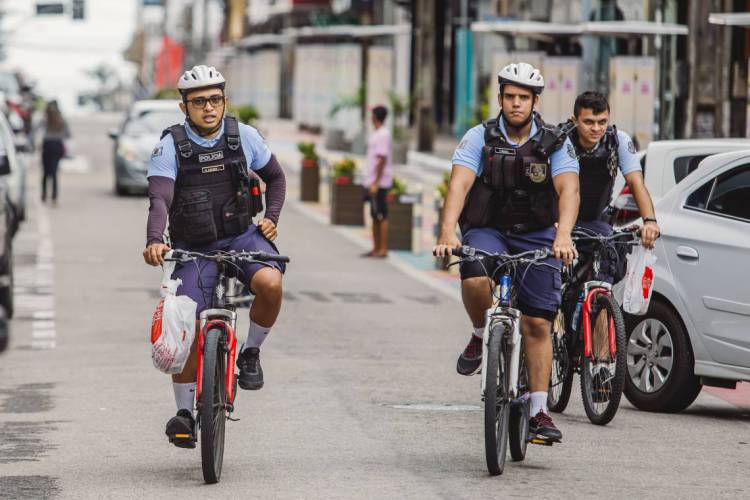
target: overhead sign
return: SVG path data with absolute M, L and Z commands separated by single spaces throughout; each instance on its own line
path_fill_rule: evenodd
M 36 15 L 60 15 L 64 14 L 64 4 L 61 2 L 38 2 L 36 5 Z

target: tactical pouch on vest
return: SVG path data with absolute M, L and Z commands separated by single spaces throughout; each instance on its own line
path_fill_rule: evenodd
M 259 213 L 263 211 L 263 198 L 260 187 L 260 180 L 254 176 L 249 179 L 249 200 L 250 204 L 249 211 L 251 217 L 253 217 Z
M 493 189 L 497 191 L 509 191 L 514 189 L 518 184 L 517 173 L 522 162 L 522 158 L 516 155 L 514 150 L 508 149 L 496 148 L 485 146 L 485 152 L 486 160 L 484 164 L 487 169 L 486 175 L 481 176 L 485 182 Z
M 475 181 L 467 197 L 467 201 L 471 199 L 471 203 L 465 203 L 464 208 L 459 219 L 459 224 L 463 233 L 471 227 L 486 227 L 490 224 L 493 213 L 493 209 L 494 205 L 493 200 L 494 190 L 479 178 Z
M 210 191 L 204 190 L 185 190 L 180 193 L 180 198 L 176 200 L 177 206 L 177 210 L 175 213 L 181 229 L 181 234 L 175 235 L 175 239 L 184 239 L 186 242 L 199 244 L 214 241 L 218 238 L 218 232 L 214 220 L 212 205 L 211 195 Z

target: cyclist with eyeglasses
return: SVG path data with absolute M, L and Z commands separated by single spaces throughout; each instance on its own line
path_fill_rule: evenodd
M 578 162 L 569 141 L 559 129 L 544 123 L 534 109 L 544 88 L 544 80 L 539 70 L 526 63 L 512 63 L 498 73 L 500 115 L 469 130 L 456 148 L 449 187 L 443 212 L 443 223 L 435 254 L 443 257 L 462 244 L 493 253 L 515 253 L 551 247 L 555 257 L 548 262 L 553 266 L 532 266 L 520 273 L 518 305 L 523 314 L 521 328 L 523 334 L 530 393 L 530 434 L 547 441 L 561 441 L 562 434 L 553 423 L 546 406 L 552 362 L 551 326 L 560 303 L 561 276 L 559 258 L 568 263 L 577 255 L 570 236 L 578 210 Z M 480 264 L 473 262 L 461 264 L 462 298 L 473 328 L 468 344 L 458 359 L 457 372 L 463 375 L 474 375 L 482 368 L 482 338 L 486 320 L 485 312 L 492 306 L 492 289 Z M 456 223 L 460 224 L 463 242 L 455 233 Z
M 142 256 L 149 265 L 159 266 L 170 247 L 162 239 L 168 222 L 173 248 L 204 253 L 216 251 L 261 251 L 279 254 L 273 242 L 277 236 L 277 223 L 285 200 L 286 185 L 284 172 L 257 130 L 226 114 L 225 78 L 213 67 L 198 65 L 180 76 L 177 87 L 183 97 L 179 107 L 185 114 L 185 122 L 167 128 L 151 156 L 148 171 L 150 205 L 147 226 L 147 244 Z M 239 385 L 242 389 L 258 390 L 265 384 L 259 358 L 260 349 L 281 309 L 283 264 L 272 262 L 270 267 L 257 264 L 240 264 L 239 276 L 255 296 L 250 311 L 250 325 L 247 338 L 238 356 Z M 177 447 L 195 448 L 193 408 L 197 366 L 194 346 L 183 373 L 172 377 L 178 413 L 167 424 L 166 433 Z M 197 314 L 211 306 L 211 293 L 217 273 L 216 263 L 206 262 L 178 264 L 172 276 L 183 281 L 176 293 L 189 296 L 198 303 Z M 258 177 L 265 182 L 266 211 L 256 226 L 252 218 L 263 208 Z

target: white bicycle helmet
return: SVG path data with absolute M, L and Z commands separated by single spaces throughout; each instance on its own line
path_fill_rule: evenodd
M 527 63 L 521 62 L 519 63 L 512 63 L 502 68 L 498 74 L 498 83 L 501 91 L 504 84 L 511 84 L 526 88 L 538 95 L 541 94 L 545 86 L 543 77 L 540 71 Z
M 191 70 L 184 72 L 179 79 L 177 85 L 177 89 L 182 93 L 196 89 L 211 87 L 217 87 L 224 88 L 226 81 L 222 74 L 214 67 L 210 67 L 205 65 L 196 65 Z

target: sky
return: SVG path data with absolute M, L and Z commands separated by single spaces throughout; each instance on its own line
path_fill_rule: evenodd
M 86 20 L 74 22 L 69 15 L 38 17 L 34 15 L 36 3 L 41 0 L 3 0 L 0 4 L 6 13 L 2 21 L 6 58 L 0 66 L 19 69 L 36 83 L 37 91 L 47 98 L 56 98 L 66 112 L 76 112 L 76 99 L 80 92 L 96 88 L 95 81 L 85 74 L 85 70 L 93 68 L 103 62 L 117 69 L 123 80 L 129 81 L 136 69 L 122 58 L 122 52 L 129 45 L 135 28 L 137 0 L 86 0 Z M 55 2 L 56 0 L 42 0 L 45 2 Z M 67 4 L 70 0 L 58 0 Z

